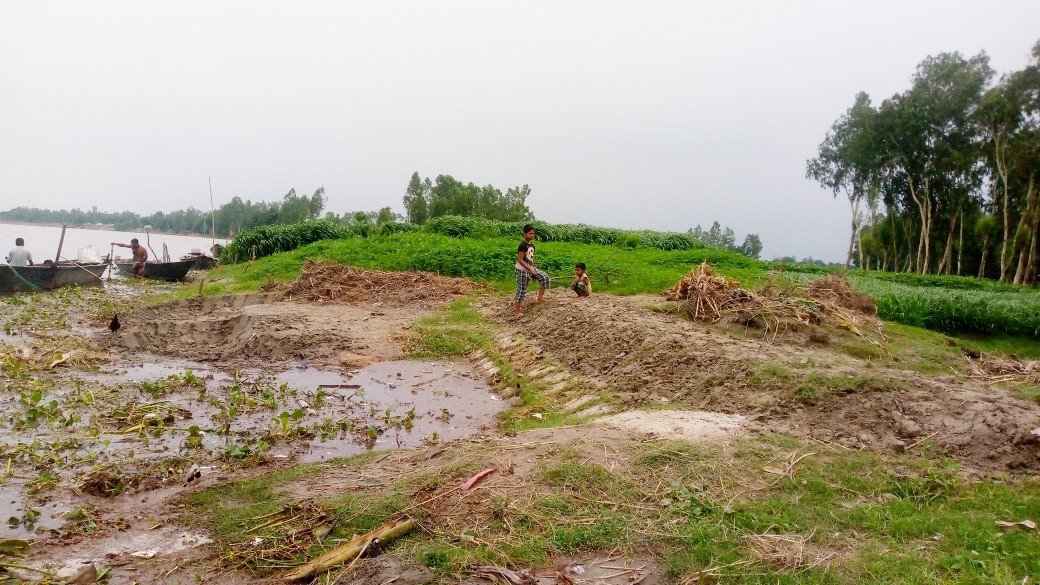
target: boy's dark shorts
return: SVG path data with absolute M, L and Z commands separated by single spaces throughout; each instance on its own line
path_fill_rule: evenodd
M 577 283 L 573 283 L 570 288 L 579 295 L 577 296 L 589 296 L 590 293 L 587 285 L 582 282 Z

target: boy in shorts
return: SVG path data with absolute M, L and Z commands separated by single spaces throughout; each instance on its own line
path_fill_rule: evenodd
M 526 294 L 529 282 L 533 278 L 539 281 L 539 292 L 537 302 L 545 302 L 544 295 L 550 283 L 548 274 L 537 269 L 534 264 L 535 245 L 532 243 L 535 236 L 535 228 L 527 224 L 523 228 L 523 240 L 518 247 L 518 254 L 515 266 L 516 283 L 515 306 L 516 317 L 521 315 L 521 304 Z

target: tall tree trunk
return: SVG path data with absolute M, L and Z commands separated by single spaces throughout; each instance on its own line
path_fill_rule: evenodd
M 1037 250 L 1037 230 L 1040 223 L 1040 197 L 1034 197 L 1034 174 L 1031 173 L 1027 191 L 1027 198 L 1034 202 L 1031 218 L 1032 219 L 1030 229 L 1030 243 L 1027 264 L 1022 280 L 1022 285 L 1031 282 L 1034 278 L 1036 264 Z
M 964 216 L 962 211 L 960 211 L 960 226 L 958 240 L 958 246 L 957 269 L 956 274 L 961 277 L 962 274 L 963 248 L 964 222 Z
M 978 278 L 984 278 L 985 273 L 985 269 L 988 252 L 989 242 L 989 234 L 986 234 L 984 238 L 978 275 Z
M 948 236 L 945 248 L 944 253 L 937 269 L 937 274 L 941 274 L 945 268 L 948 274 L 952 265 L 952 250 L 956 223 L 959 211 L 951 217 L 951 219 L 948 231 Z
M 995 158 L 996 166 L 1004 188 L 1003 195 L 1002 215 L 1003 217 L 1003 237 L 1001 249 L 1000 266 L 1000 275 L 999 280 L 1006 283 L 1007 277 L 1007 270 L 1010 265 L 1011 261 L 1007 256 L 1010 233 L 1009 186 L 1008 175 L 1005 158 L 1006 154 L 1006 145 L 1000 137 L 999 133 L 994 133 Z
M 853 256 L 855 244 L 858 233 L 858 214 L 859 198 L 853 191 L 853 194 L 849 197 L 852 214 L 851 227 L 852 231 L 850 241 L 846 262 L 844 268 L 848 270 Z
M 1016 229 L 1015 235 L 1016 241 L 1019 231 L 1027 229 L 1030 233 L 1034 230 L 1031 229 L 1035 222 L 1034 218 L 1037 214 L 1033 194 L 1033 178 L 1031 175 L 1029 185 L 1026 195 L 1026 204 L 1025 209 L 1020 218 L 1018 229 Z M 1025 279 L 1026 272 L 1026 268 L 1029 258 L 1029 250 L 1027 242 L 1015 242 L 1018 247 L 1018 264 L 1014 278 L 1014 284 L 1023 284 Z
M 920 274 L 926 274 L 930 266 L 930 246 L 931 242 L 930 238 L 932 229 L 932 209 L 930 197 L 929 181 L 926 177 L 924 184 L 924 189 L 923 198 L 925 202 L 925 224 L 922 229 L 922 236 L 924 243 L 924 264 L 918 267 Z
M 1027 259 L 1027 247 L 1023 245 L 1017 249 L 1018 261 L 1017 266 L 1013 280 L 1013 284 L 1022 284 L 1022 279 L 1024 274 L 1025 266 Z
M 925 236 L 927 224 L 927 217 L 925 204 L 918 195 L 913 183 L 912 178 L 908 183 L 911 196 L 917 206 L 921 222 L 921 230 L 919 236 L 916 259 L 917 271 L 921 272 L 922 261 L 924 257 L 924 251 L 926 238 Z

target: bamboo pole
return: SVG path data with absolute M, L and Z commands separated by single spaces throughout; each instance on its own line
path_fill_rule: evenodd
M 211 203 L 211 250 L 211 255 L 216 256 L 215 239 L 215 211 L 213 195 L 212 188 L 212 182 L 211 177 L 208 178 L 209 184 L 209 188 Z
M 57 252 L 54 262 L 56 266 L 60 261 L 62 249 L 67 227 L 67 224 L 63 224 L 62 231 Z
M 67 258 L 59 257 L 65 260 L 71 264 L 85 271 L 90 274 L 95 278 L 103 283 L 105 281 L 101 277 L 88 270 L 83 266 L 76 261 L 72 261 Z
M 380 527 L 364 535 L 357 537 L 309 562 L 288 572 L 281 579 L 285 581 L 300 581 L 311 577 L 321 572 L 348 561 L 363 553 L 367 549 L 374 539 L 379 539 L 380 543 L 385 543 L 405 535 L 415 527 L 412 519 L 402 519 Z
M 161 261 L 161 260 L 152 248 L 150 244 L 150 229 L 146 231 L 146 241 L 148 249 L 152 254 L 153 261 L 157 262 Z

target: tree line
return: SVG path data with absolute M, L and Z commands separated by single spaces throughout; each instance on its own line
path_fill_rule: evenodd
M 1032 47 L 1030 63 L 1021 70 L 997 76 L 984 52 L 967 59 L 957 52 L 928 57 L 917 66 L 908 89 L 874 105 L 866 92 L 858 93 L 851 107 L 835 122 L 819 146 L 815 157 L 807 161 L 807 175 L 836 196 L 845 195 L 852 209 L 851 235 L 845 266 L 900 272 L 973 275 L 1020 283 L 1033 283 L 1037 281 L 1040 229 L 1040 45 Z
M 480 187 L 471 182 L 466 185 L 449 175 L 438 175 L 434 182 L 427 178 L 421 179 L 418 172 L 414 172 L 409 181 L 403 200 L 407 222 L 421 225 L 434 218 L 451 215 L 482 217 L 487 219 L 511 222 L 533 220 L 534 217 L 527 205 L 526 201 L 531 191 L 528 185 L 506 189 L 505 193 L 491 185 Z
M 742 244 L 737 245 L 734 231 L 728 227 L 723 228 L 716 220 L 709 229 L 704 231 L 699 224 L 686 232 L 707 245 L 721 248 L 740 253 L 750 258 L 759 259 L 763 246 L 758 234 L 748 234 Z
M 216 234 L 221 237 L 230 237 L 257 226 L 279 223 L 295 223 L 320 216 L 327 201 L 324 187 L 320 187 L 310 196 L 298 195 L 293 188 L 278 201 L 270 202 L 262 201 L 254 202 L 235 197 L 215 210 L 212 219 L 210 211 L 191 208 L 169 212 L 158 212 L 148 215 L 141 215 L 130 211 L 116 212 L 102 212 L 95 206 L 86 211 L 76 208 L 69 210 L 49 210 L 36 208 L 22 207 L 0 212 L 0 221 L 10 221 L 28 223 L 64 224 L 74 227 L 108 227 L 121 231 L 136 231 L 146 227 L 161 232 L 210 235 L 214 220 L 216 225 Z

